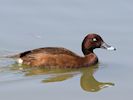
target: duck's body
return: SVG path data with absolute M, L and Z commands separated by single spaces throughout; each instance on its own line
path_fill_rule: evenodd
M 112 47 L 107 45 L 102 39 L 99 35 L 95 34 L 90 34 L 86 36 L 82 43 L 82 50 L 85 56 L 83 57 L 80 56 L 74 53 L 69 50 L 64 48 L 54 47 L 48 47 L 36 49 L 24 52 L 14 56 L 11 57 L 16 58 L 18 59 L 18 63 L 30 66 L 38 67 L 39 66 L 43 66 L 45 68 L 72 68 L 87 67 L 91 65 L 96 64 L 98 61 L 98 59 L 96 55 L 94 54 L 93 49 L 98 48 L 105 48 L 109 50 L 114 50 L 116 49 Z
M 46 48 L 41 48 L 28 51 L 21 53 L 18 55 L 13 56 L 18 59 L 18 63 L 19 63 L 31 66 L 44 66 L 46 68 L 73 68 L 86 67 L 90 65 L 94 64 L 98 62 L 98 59 L 94 53 L 90 53 L 89 55 L 83 57 L 79 56 L 67 49 L 59 47 L 44 47 Z

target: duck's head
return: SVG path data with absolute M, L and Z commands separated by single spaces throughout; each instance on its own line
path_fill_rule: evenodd
M 115 50 L 117 49 L 105 43 L 101 37 L 99 35 L 95 34 L 88 34 L 84 39 L 82 43 L 82 50 L 85 56 L 86 55 L 92 52 L 94 52 L 92 51 L 96 48 L 101 48 L 109 50 Z

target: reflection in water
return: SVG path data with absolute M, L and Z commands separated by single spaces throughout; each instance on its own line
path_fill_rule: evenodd
M 85 91 L 90 92 L 97 92 L 102 89 L 110 86 L 114 86 L 114 83 L 108 82 L 100 82 L 95 79 L 94 74 L 96 71 L 97 69 L 98 71 L 98 65 L 89 67 L 88 68 L 74 69 L 52 69 L 36 68 L 27 68 L 27 66 L 19 67 L 14 65 L 13 69 L 15 70 L 19 68 L 20 71 L 20 68 L 23 72 L 24 70 L 25 76 L 40 75 L 49 75 L 49 77 L 47 78 L 42 80 L 43 83 L 55 82 L 59 82 L 64 81 L 73 77 L 76 75 L 81 73 L 80 84 L 81 88 Z
M 88 67 L 90 68 L 85 69 L 82 71 L 82 75 L 80 79 L 80 84 L 83 90 L 90 92 L 96 92 L 102 89 L 107 87 L 115 85 L 113 84 L 115 83 L 107 82 L 100 82 L 96 80 L 93 74 L 94 74 L 94 72 L 99 68 L 92 67 Z

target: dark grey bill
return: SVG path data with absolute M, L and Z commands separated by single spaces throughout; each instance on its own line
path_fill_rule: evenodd
M 101 48 L 109 50 L 116 50 L 116 48 L 115 48 L 111 46 L 110 46 L 104 42 L 103 42 L 101 46 Z

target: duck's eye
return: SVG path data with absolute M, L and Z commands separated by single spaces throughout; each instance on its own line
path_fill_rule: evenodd
M 93 38 L 92 41 L 95 42 L 98 40 L 95 38 Z

